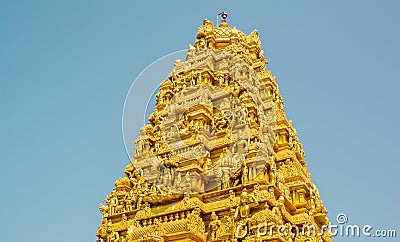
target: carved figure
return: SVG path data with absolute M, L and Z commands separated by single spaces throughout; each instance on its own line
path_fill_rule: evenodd
M 211 240 L 217 240 L 218 230 L 219 230 L 221 225 L 221 221 L 218 218 L 218 217 L 214 211 L 213 211 L 211 215 L 211 223 L 210 221 L 209 228 L 211 229 L 211 233 L 210 236 Z
M 247 166 L 248 165 L 244 165 L 242 171 L 242 175 L 241 180 L 242 178 L 242 184 L 244 185 L 248 183 L 249 181 L 249 170 Z
M 251 225 L 250 214 L 250 209 L 251 211 L 250 204 L 253 203 L 258 204 L 257 200 L 253 196 L 248 194 L 246 188 L 244 188 L 240 196 L 240 203 L 238 207 L 236 208 L 234 218 L 239 221 L 237 227 L 236 225 L 235 236 L 237 238 L 242 238 L 247 235 L 248 232 Z

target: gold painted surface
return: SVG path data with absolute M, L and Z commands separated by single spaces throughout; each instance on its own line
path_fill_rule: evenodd
M 103 217 L 97 232 L 98 241 L 218 241 L 332 241 L 328 231 L 323 231 L 323 227 L 328 225 L 327 212 L 321 201 L 318 190 L 312 181 L 304 159 L 305 154 L 292 122 L 287 120 L 276 79 L 266 67 L 267 61 L 264 56 L 257 30 L 248 35 L 235 28 L 229 27 L 225 20 L 226 15 L 219 27 L 215 27 L 212 22 L 205 20 L 198 30 L 197 38 L 193 46 L 189 46 L 189 54 L 197 49 L 223 50 L 236 56 L 251 66 L 268 90 L 268 94 L 260 98 L 270 98 L 276 119 L 275 130 L 276 139 L 270 148 L 272 152 L 266 160 L 260 161 L 253 153 L 263 148 L 258 144 L 261 122 L 256 115 L 252 115 L 252 102 L 237 89 L 241 86 L 229 77 L 213 72 L 201 70 L 189 71 L 179 70 L 179 63 L 166 81 L 160 84 L 160 91 L 157 95 L 157 104 L 149 119 L 149 123 L 140 129 L 140 137 L 136 140 L 135 155 L 125 169 L 124 176 L 116 181 L 114 189 L 99 207 Z M 221 177 L 207 180 L 207 184 L 200 180 L 193 179 L 193 174 L 200 174 L 211 169 L 218 162 L 224 162 L 234 167 L 235 154 L 229 154 L 227 148 L 231 141 L 230 122 L 225 121 L 223 112 L 206 105 L 192 106 L 181 115 L 176 127 L 170 129 L 167 138 L 179 137 L 187 146 L 192 147 L 201 142 L 212 151 L 206 155 L 195 159 L 200 151 L 195 149 L 180 150 L 175 147 L 169 147 L 161 136 L 161 118 L 175 92 L 204 83 L 222 88 L 238 99 L 239 103 L 247 108 L 246 117 L 238 115 L 237 120 L 244 119 L 249 122 L 248 153 L 244 156 L 237 159 L 240 164 L 238 171 L 221 182 Z M 313 226 L 317 232 L 313 234 L 290 234 L 286 229 L 286 235 L 279 233 L 278 226 L 289 228 L 294 225 L 298 228 Z M 148 158 L 150 152 L 155 155 L 166 169 L 159 174 L 160 170 Z M 206 140 L 208 130 L 201 129 L 207 124 L 213 125 L 215 133 L 216 140 Z M 190 102 L 197 102 L 189 91 L 182 98 L 192 98 Z M 198 134 L 200 129 L 205 132 L 202 140 Z M 261 233 L 259 228 L 267 228 L 267 232 Z M 175 190 L 167 189 L 174 184 Z

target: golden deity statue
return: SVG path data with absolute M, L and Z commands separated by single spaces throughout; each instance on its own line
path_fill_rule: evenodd
M 305 154 L 292 122 L 287 120 L 276 79 L 266 67 L 267 62 L 256 29 L 248 35 L 233 27 L 227 26 L 227 13 L 221 13 L 223 21 L 217 26 L 207 20 L 199 27 L 195 43 L 189 46 L 185 62 L 177 60 L 167 79 L 160 84 L 155 107 L 148 119 L 148 123 L 141 128 L 135 143 L 135 154 L 123 172 L 124 176 L 115 182 L 115 187 L 99 207 L 103 217 L 97 232 L 98 241 L 111 242 L 164 241 L 289 241 L 297 242 L 310 241 L 316 242 L 331 241 L 331 235 L 327 228 L 329 222 L 317 188 L 313 183 L 304 160 Z

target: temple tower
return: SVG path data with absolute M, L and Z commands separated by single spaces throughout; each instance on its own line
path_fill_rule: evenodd
M 326 228 L 328 224 L 327 211 L 323 205 L 318 191 L 311 178 L 304 160 L 305 154 L 291 121 L 287 120 L 276 79 L 266 67 L 267 61 L 262 50 L 257 29 L 248 35 L 233 27 L 227 26 L 226 13 L 222 13 L 222 21 L 218 27 L 206 19 L 199 28 L 195 43 L 189 46 L 186 61 L 178 60 L 165 81 L 161 83 L 156 105 L 148 123 L 140 129 L 140 136 L 135 142 L 135 154 L 125 169 L 124 176 L 116 181 L 114 189 L 99 206 L 103 217 L 97 233 L 98 241 L 257 241 L 331 241 L 331 237 Z

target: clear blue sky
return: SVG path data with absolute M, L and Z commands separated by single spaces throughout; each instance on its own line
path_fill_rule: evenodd
M 400 55 L 400 1 L 344 1 L 145 1 L 121 0 L 115 1 L 93 0 L 43 1 L 1 0 L 0 5 L 0 108 L 1 112 L 0 167 L 1 208 L 0 241 L 94 241 L 96 230 L 101 218 L 97 206 L 112 189 L 115 179 L 123 175 L 123 170 L 129 159 L 125 151 L 121 129 L 122 111 L 125 97 L 132 82 L 142 69 L 159 57 L 184 48 L 195 40 L 197 29 L 205 17 L 213 21 L 217 13 L 223 10 L 229 13 L 229 24 L 248 33 L 257 28 L 271 69 L 277 77 L 289 119 L 293 119 L 307 154 L 306 162 L 333 221 L 338 213 L 347 213 L 350 223 L 369 224 L 382 229 L 396 228 L 399 236 L 400 201 L 399 180 L 400 95 L 399 73 Z M 364 241 L 366 238 L 334 238 L 334 241 Z

